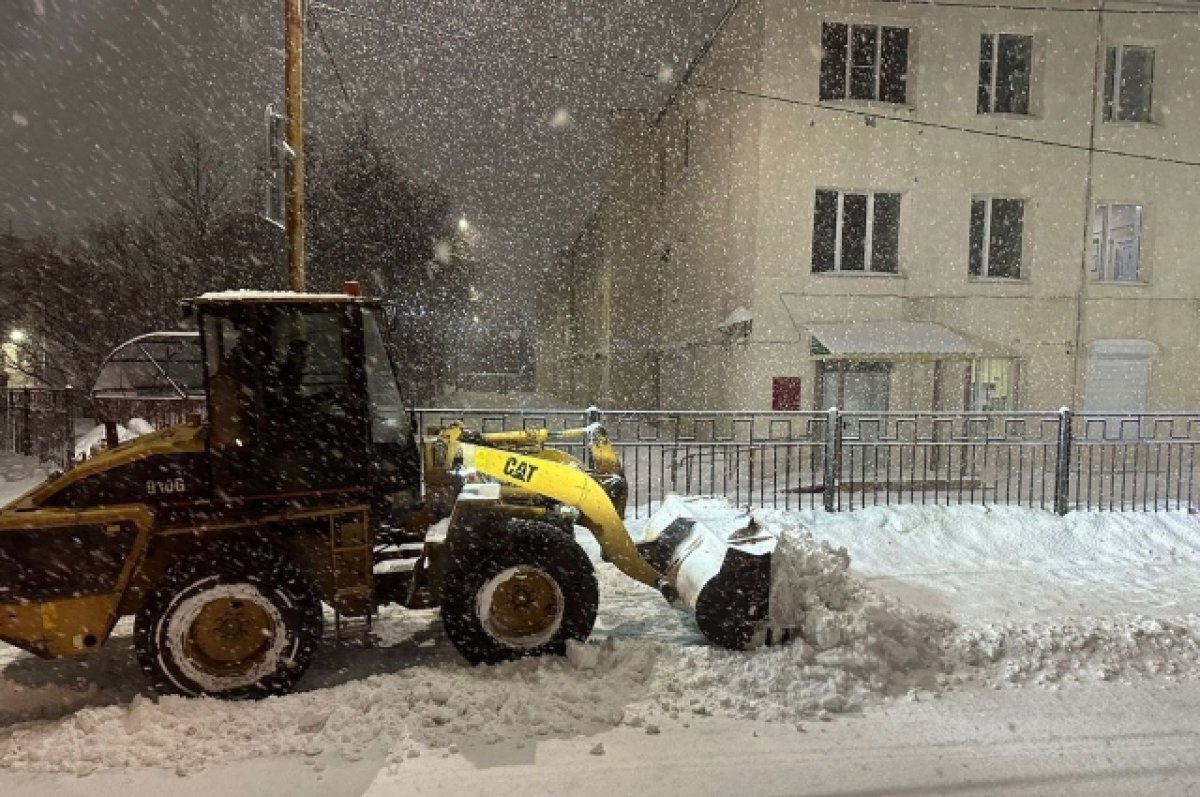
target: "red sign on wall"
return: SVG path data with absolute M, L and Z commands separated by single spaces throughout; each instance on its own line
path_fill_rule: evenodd
M 796 411 L 801 409 L 801 385 L 802 381 L 800 377 L 774 377 L 772 381 L 772 409 L 776 411 Z

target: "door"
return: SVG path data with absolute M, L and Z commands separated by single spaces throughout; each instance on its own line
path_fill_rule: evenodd
M 847 412 L 885 412 L 889 403 L 891 366 L 887 362 L 831 360 L 820 362 L 821 390 L 821 410 L 834 407 Z
M 1148 411 L 1152 360 L 1157 348 L 1152 342 L 1139 340 L 1103 340 L 1093 343 L 1087 364 L 1084 411 L 1092 413 L 1136 413 Z
M 269 361 L 262 372 L 266 422 L 263 426 L 266 471 L 274 481 L 273 491 L 284 493 L 333 490 L 346 487 L 365 486 L 370 455 L 361 350 L 356 308 L 346 306 L 278 308 L 272 315 L 269 331 Z
M 357 309 L 347 305 L 296 305 L 214 308 L 208 311 L 204 323 L 206 363 L 209 373 L 210 437 L 214 484 L 218 497 L 277 497 L 366 486 L 370 453 L 365 379 L 362 368 L 361 331 Z

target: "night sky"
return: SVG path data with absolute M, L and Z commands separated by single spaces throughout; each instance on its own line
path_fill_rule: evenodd
M 378 19 L 340 14 L 314 0 L 312 10 L 330 45 L 332 60 L 310 28 L 306 54 L 306 108 L 309 132 L 329 139 L 363 113 L 402 152 L 412 174 L 441 184 L 479 232 L 484 256 L 517 279 L 534 278 L 577 233 L 596 201 L 607 154 L 607 119 L 612 107 L 659 107 L 724 12 L 730 0 L 431 0 L 417 3 L 382 0 L 328 0 L 329 6 Z M 191 128 L 220 145 L 245 175 L 261 156 L 263 105 L 282 99 L 282 3 L 278 0 L 0 0 L 0 224 L 24 235 L 52 229 L 63 231 L 147 201 L 151 157 L 169 150 L 179 131 Z M 337 64 L 351 101 L 346 102 L 334 73 Z M 548 54 L 604 65 L 604 69 L 552 58 Z

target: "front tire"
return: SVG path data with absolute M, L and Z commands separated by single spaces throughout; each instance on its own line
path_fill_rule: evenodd
M 321 637 L 322 615 L 320 603 L 303 573 L 282 554 L 266 548 L 219 544 L 208 555 L 184 560 L 163 576 L 135 618 L 135 640 L 139 661 L 158 692 L 229 699 L 254 699 L 290 691 L 307 667 Z
M 554 525 L 537 521 L 511 520 L 496 538 L 471 543 L 456 552 L 442 588 L 442 620 L 448 636 L 463 657 L 473 664 L 502 662 L 531 656 L 564 654 L 568 640 L 587 640 L 595 623 L 600 595 L 592 563 L 581 547 Z

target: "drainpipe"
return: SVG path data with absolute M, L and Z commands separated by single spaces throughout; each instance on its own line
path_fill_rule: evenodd
M 1097 118 L 1101 112 L 1103 71 L 1105 62 L 1104 51 L 1104 0 L 1099 0 L 1097 9 L 1096 40 L 1093 74 L 1091 113 L 1089 124 L 1089 136 L 1083 217 L 1083 241 L 1079 283 L 1076 299 L 1076 314 L 1073 349 L 1074 354 L 1072 387 L 1069 404 L 1082 406 L 1081 384 L 1085 363 L 1083 358 L 1084 316 L 1084 302 L 1087 289 L 1090 265 L 1094 194 L 1094 166 L 1096 147 Z

